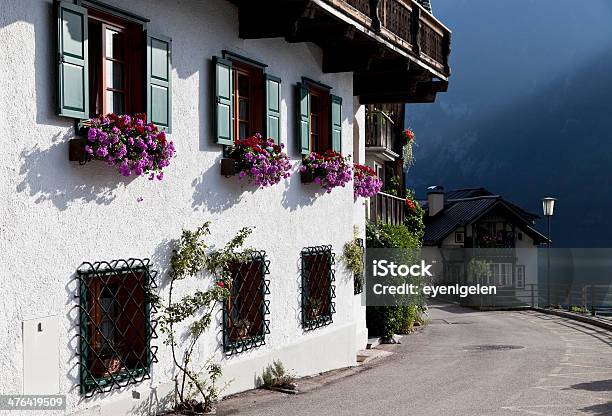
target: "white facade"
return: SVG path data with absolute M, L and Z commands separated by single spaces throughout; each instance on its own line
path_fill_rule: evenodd
M 0 154 L 0 233 L 0 251 L 2 255 L 0 305 L 0 392 L 7 393 L 66 393 L 69 413 L 115 414 L 145 414 L 163 404 L 173 369 L 168 349 L 157 339 L 159 363 L 153 364 L 151 380 L 85 400 L 78 390 L 77 321 L 75 270 L 82 262 L 134 258 L 151 258 L 154 270 L 167 271 L 172 240 L 179 237 L 182 228 L 193 229 L 210 219 L 212 224 L 211 244 L 222 245 L 243 226 L 257 227 L 245 245 L 266 251 L 270 264 L 270 332 L 263 346 L 226 358 L 219 339 L 220 309 L 215 323 L 198 347 L 200 360 L 214 354 L 224 367 L 225 380 L 233 379 L 224 395 L 255 387 L 255 380 L 273 359 L 281 358 L 285 366 L 301 376 L 355 364 L 355 352 L 366 344 L 365 309 L 353 291 L 353 278 L 340 261 L 343 245 L 352 239 L 354 226 L 364 233 L 364 204 L 353 200 L 352 185 L 327 194 L 316 192 L 316 185 L 301 185 L 298 170 L 300 157 L 295 142 L 295 85 L 303 75 L 333 87 L 333 93 L 342 97 L 342 153 L 359 152 L 358 160 L 364 161 L 364 110 L 353 98 L 352 73 L 323 74 L 321 68 L 322 52 L 316 45 L 305 43 L 289 44 L 282 39 L 244 40 L 238 37 L 238 10 L 227 0 L 161 2 L 149 0 L 107 2 L 150 19 L 149 29 L 172 38 L 172 135 L 177 151 L 161 182 L 132 177 L 125 179 L 114 169 L 96 160 L 84 166 L 68 161 L 68 141 L 75 136 L 73 119 L 55 116 L 55 22 L 51 0 L 5 0 L 0 3 L 0 59 L 6 69 L 0 73 L 0 128 L 4 150 Z M 269 73 L 282 78 L 281 141 L 286 144 L 293 166 L 291 178 L 275 186 L 261 190 L 220 174 L 221 147 L 211 138 L 211 57 L 226 49 L 267 64 Z M 330 325 L 308 332 L 301 328 L 299 255 L 303 247 L 331 244 L 336 255 L 336 312 Z M 44 356 L 59 362 L 59 369 L 38 375 L 58 382 L 34 392 L 24 384 L 24 348 L 21 322 L 49 317 L 58 324 L 57 336 L 45 344 Z M 210 284 L 202 279 L 179 289 L 183 292 Z M 133 399 L 133 390 L 140 392 L 140 399 Z
M 532 237 L 517 229 L 520 238 L 514 238 L 514 252 L 515 260 L 514 264 L 508 260 L 488 260 L 491 274 L 489 278 L 489 284 L 498 286 L 501 291 L 512 290 L 515 297 L 520 301 L 537 306 L 538 298 L 538 249 Z M 464 277 L 460 279 L 452 271 L 445 275 L 444 268 L 445 257 L 450 257 L 453 249 L 457 250 L 457 258 L 463 258 L 464 241 L 472 238 L 472 224 L 456 228 L 436 246 L 423 246 L 422 255 L 427 262 L 433 264 L 432 269 L 435 279 L 446 283 L 464 281 Z M 486 255 L 488 250 L 492 253 L 494 249 L 480 248 L 481 254 Z M 457 263 L 461 270 L 463 277 L 466 265 Z M 501 220 L 504 218 L 490 218 L 494 220 Z M 522 273 L 522 283 L 519 278 Z M 514 274 L 511 272 L 514 266 Z M 477 283 L 473 281 L 468 283 Z M 441 251 L 445 251 L 445 255 Z

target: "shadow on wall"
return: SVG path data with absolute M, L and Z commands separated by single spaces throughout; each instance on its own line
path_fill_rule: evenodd
M 26 192 L 33 198 L 36 204 L 50 201 L 60 210 L 66 210 L 71 202 L 77 201 L 92 202 L 102 205 L 109 205 L 116 197 L 116 190 L 123 185 L 125 187 L 134 180 L 135 176 L 125 178 L 119 175 L 116 170 L 99 161 L 93 161 L 84 166 L 80 166 L 75 162 L 67 164 L 68 140 L 74 136 L 72 130 L 67 132 L 61 138 L 59 133 L 52 138 L 50 148 L 42 149 L 37 145 L 29 149 L 22 150 L 20 157 L 21 163 L 20 170 L 21 180 L 16 187 L 16 191 L 21 193 Z M 58 180 L 58 175 L 51 175 L 50 172 L 57 172 L 59 165 L 72 170 L 70 175 L 59 175 L 62 180 Z
M 79 291 L 79 282 L 75 273 L 70 278 L 68 282 L 65 286 L 66 296 L 66 321 L 68 324 L 68 332 L 67 351 L 79 351 L 80 340 L 79 335 L 79 299 L 77 295 Z M 66 375 L 68 379 L 70 387 L 68 393 L 79 393 L 80 373 L 80 359 L 78 355 L 72 354 L 68 363 L 68 370 Z
M 247 179 L 239 180 L 236 175 L 225 179 L 220 173 L 220 166 L 221 154 L 214 162 L 201 176 L 194 179 L 191 184 L 193 189 L 192 202 L 192 209 L 197 210 L 205 207 L 210 213 L 219 213 L 224 211 L 239 203 L 242 199 L 245 193 L 253 193 L 257 188 L 248 184 Z
M 291 211 L 295 211 L 300 208 L 312 205 L 321 192 L 324 192 L 317 184 L 302 184 L 299 170 L 294 170 L 289 178 L 289 184 L 285 188 L 281 202 L 283 207 Z

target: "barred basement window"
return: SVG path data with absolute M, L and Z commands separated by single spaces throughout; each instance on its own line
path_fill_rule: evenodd
M 362 268 L 361 273 L 356 273 L 354 276 L 354 294 L 357 295 L 362 293 L 364 284 L 365 274 L 365 249 L 363 239 L 357 237 L 356 243 L 361 249 L 362 264 Z
M 121 388 L 150 378 L 151 362 L 157 362 L 156 353 L 158 347 L 150 347 L 151 338 L 158 338 L 155 331 L 156 321 L 151 319 L 151 314 L 157 312 L 150 298 L 150 290 L 156 287 L 155 278 L 157 272 L 150 270 L 150 260 L 129 259 L 107 262 L 83 263 L 77 271 L 80 289 L 80 344 L 80 392 L 89 397 L 96 393 L 108 392 L 115 388 Z
M 223 316 L 223 341 L 224 349 L 227 355 L 238 353 L 265 344 L 265 335 L 269 333 L 269 321 L 265 319 L 269 312 L 269 302 L 265 298 L 269 293 L 269 280 L 265 279 L 269 272 L 269 264 L 264 251 L 256 251 L 247 254 L 244 261 L 231 266 L 232 280 L 230 290 L 230 296 L 225 304 Z
M 305 329 L 309 330 L 318 328 L 333 323 L 332 316 L 335 311 L 335 304 L 333 300 L 335 297 L 335 287 L 333 283 L 335 280 L 335 273 L 332 266 L 335 264 L 334 254 L 330 245 L 324 246 L 309 247 L 302 249 L 301 256 L 302 293 L 301 297 L 302 305 L 302 324 Z

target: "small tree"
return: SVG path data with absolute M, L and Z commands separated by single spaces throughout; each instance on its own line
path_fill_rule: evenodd
M 477 283 L 481 282 L 488 283 L 488 278 L 492 275 L 490 267 L 490 262 L 483 260 L 471 259 L 467 266 L 468 282 L 473 282 Z
M 221 367 L 210 358 L 205 361 L 201 371 L 193 369 L 192 356 L 198 341 L 211 324 L 215 306 L 228 298 L 231 281 L 230 264 L 240 261 L 249 251 L 237 252 L 251 232 L 251 228 L 242 228 L 221 250 L 210 250 L 203 238 L 210 234 L 210 222 L 206 222 L 194 231 L 184 230 L 170 261 L 168 304 L 164 308 L 158 296 L 155 302 L 160 306 L 161 314 L 159 321 L 161 330 L 166 336 L 165 344 L 170 346 L 173 362 L 178 371 L 175 377 L 175 411 L 208 412 L 213 411 L 214 403 L 218 400 L 219 392 L 216 383 L 222 374 Z M 196 290 L 177 301 L 173 300 L 177 282 L 189 278 L 203 275 L 213 276 L 214 284 L 206 290 Z M 178 342 L 176 336 L 176 325 L 189 320 L 189 338 L 188 342 Z

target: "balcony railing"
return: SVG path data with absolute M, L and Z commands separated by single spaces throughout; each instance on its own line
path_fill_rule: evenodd
M 450 73 L 448 58 L 450 53 L 451 31 L 431 14 L 425 10 L 413 0 L 379 0 L 376 9 L 371 9 L 371 4 L 376 2 L 368 0 L 323 0 L 340 9 L 364 26 L 369 28 L 387 40 L 408 51 L 438 71 L 446 78 Z
M 375 196 L 370 198 L 367 219 L 373 222 L 378 222 L 380 221 L 388 224 L 399 225 L 404 223 L 405 213 L 405 200 L 401 198 L 381 192 L 380 192 Z
M 369 147 L 384 147 L 391 150 L 393 149 L 393 140 L 395 128 L 395 124 L 392 118 L 383 111 L 379 110 L 368 110 L 366 116 L 366 124 L 365 145 Z

